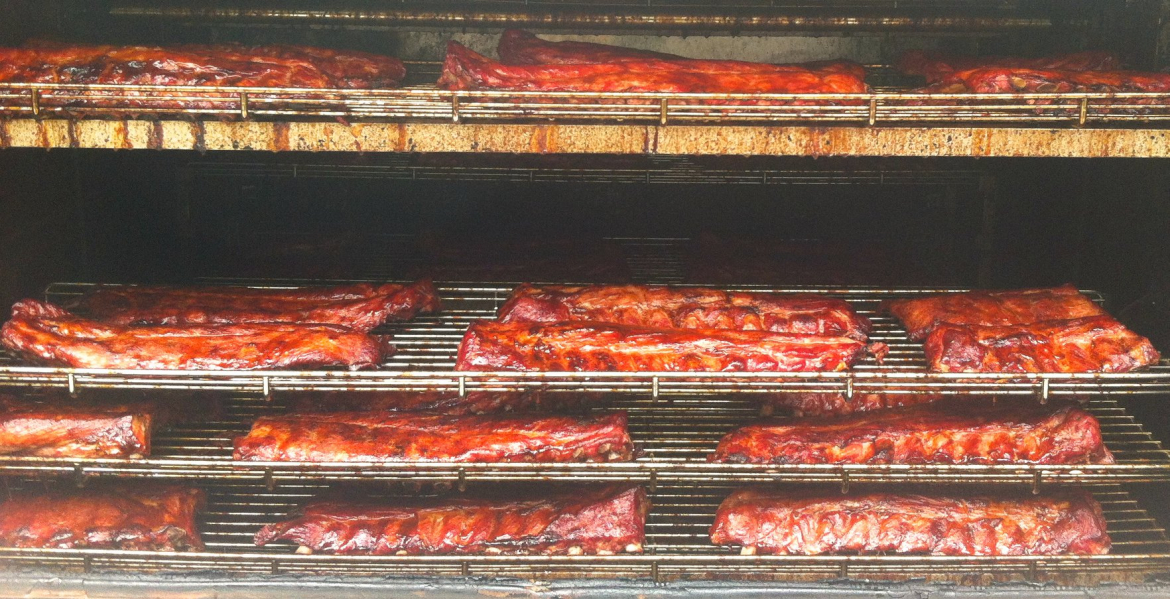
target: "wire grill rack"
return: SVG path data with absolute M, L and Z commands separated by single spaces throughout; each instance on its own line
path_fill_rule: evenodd
M 573 122 L 720 123 L 752 123 L 803 122 L 852 125 L 931 123 L 969 123 L 1102 125 L 1109 124 L 1139 125 L 1170 120 L 1170 94 L 1142 92 L 1107 93 L 931 94 L 895 91 L 855 94 L 758 94 L 476 91 L 449 91 L 427 86 L 374 90 L 90 84 L 0 83 L 0 114 L 15 116 L 180 116 L 204 118 L 255 118 L 292 120 L 320 118 L 467 121 L 513 121 L 552 120 Z
M 1126 373 L 1041 373 L 1014 375 L 999 373 L 936 373 L 928 371 L 921 344 L 909 341 L 900 323 L 878 311 L 881 300 L 954 290 L 931 288 L 881 289 L 810 287 L 780 289 L 744 286 L 736 289 L 764 289 L 777 292 L 826 294 L 845 299 L 875 323 L 871 341 L 887 343 L 891 352 L 880 365 L 871 356 L 860 360 L 852 371 L 789 373 L 701 372 L 466 372 L 453 370 L 458 347 L 468 323 L 493 316 L 511 291 L 512 285 L 470 284 L 439 284 L 445 307 L 441 313 L 387 326 L 378 332 L 391 335 L 399 351 L 375 370 L 238 371 L 198 371 L 89 369 L 27 366 L 10 356 L 0 356 L 0 386 L 10 385 L 66 388 L 73 393 L 80 388 L 193 389 L 235 391 L 268 394 L 275 390 L 375 390 L 384 389 L 452 391 L 514 391 L 538 388 L 551 390 L 638 393 L 648 395 L 765 392 L 840 392 L 851 398 L 855 393 L 953 393 L 1050 396 L 1099 393 L 1146 394 L 1170 392 L 1170 359 L 1144 370 Z M 52 284 L 46 294 L 50 301 L 63 302 L 91 287 L 80 283 Z
M 309 480 L 441 482 L 461 486 L 477 481 L 635 481 L 653 486 L 698 479 L 708 482 L 797 482 L 834 484 L 847 491 L 854 484 L 897 482 L 959 483 L 975 480 L 990 484 L 1007 484 L 1035 489 L 1047 484 L 1170 481 L 1170 454 L 1114 399 L 1107 397 L 1092 398 L 1087 407 L 1100 421 L 1106 446 L 1114 453 L 1118 463 L 1105 465 L 875 465 L 723 464 L 706 462 L 723 435 L 758 418 L 760 403 L 747 397 L 687 396 L 656 399 L 617 395 L 593 411 L 624 409 L 630 414 L 630 432 L 641 453 L 630 462 L 550 464 L 409 462 L 390 463 L 233 462 L 232 438 L 244 434 L 258 415 L 285 412 L 284 397 L 278 393 L 272 400 L 253 395 L 227 398 L 222 420 L 183 424 L 154 434 L 152 456 L 144 459 L 79 459 L 0 456 L 0 472 L 8 474 L 36 474 L 74 478 L 80 482 L 90 478 L 131 477 L 219 480 L 250 480 L 274 488 Z
M 1100 556 L 1031 557 L 955 557 L 898 555 L 844 556 L 741 556 L 735 547 L 712 546 L 707 535 L 718 504 L 734 488 L 713 485 L 661 486 L 651 492 L 652 507 L 647 524 L 646 554 L 613 556 L 354 556 L 298 555 L 288 543 L 259 548 L 252 545 L 252 536 L 262 525 L 277 521 L 327 489 L 309 482 L 272 491 L 252 485 L 218 483 L 208 488 L 209 504 L 200 527 L 208 551 L 199 554 L 104 550 L 54 550 L 0 549 L 0 563 L 30 567 L 68 568 L 91 571 L 113 568 L 127 570 L 228 570 L 234 573 L 273 574 L 523 577 L 527 578 L 592 577 L 650 578 L 660 581 L 679 579 L 775 579 L 792 580 L 925 578 L 932 581 L 955 580 L 976 584 L 1009 580 L 1056 581 L 1068 584 L 1088 584 L 1109 581 L 1137 582 L 1170 568 L 1170 546 L 1165 533 L 1143 508 L 1119 486 L 1095 488 L 1094 493 L 1103 505 L 1113 543 L 1112 554 Z M 363 496 L 381 493 L 365 489 Z

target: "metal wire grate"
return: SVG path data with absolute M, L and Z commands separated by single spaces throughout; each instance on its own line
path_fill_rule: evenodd
M 1119 123 L 1134 126 L 1170 120 L 1170 94 L 1143 92 L 1100 93 L 1096 92 L 1011 94 L 930 94 L 896 91 L 853 94 L 755 94 L 475 91 L 451 91 L 422 86 L 380 90 L 175 86 L 98 84 L 0 83 L 0 112 L 14 116 L 179 116 L 207 118 L 237 117 L 294 120 L 322 118 L 469 121 L 514 121 L 553 120 L 573 122 L 716 123 L 819 123 L 853 125 L 928 123 L 974 123 L 1098 125 Z
M 1001 373 L 936 373 L 928 371 L 921 345 L 908 340 L 904 329 L 891 317 L 877 313 L 881 300 L 954 290 L 931 288 L 877 289 L 810 287 L 780 289 L 742 286 L 736 289 L 764 289 L 777 292 L 826 294 L 845 299 L 875 322 L 871 341 L 889 344 L 889 355 L 880 365 L 871 357 L 862 358 L 852 371 L 789 373 L 701 372 L 465 372 L 453 370 L 459 343 L 468 324 L 477 319 L 492 318 L 513 286 L 440 284 L 445 308 L 441 313 L 387 326 L 379 332 L 391 335 L 399 351 L 377 369 L 361 371 L 327 370 L 285 371 L 185 371 L 89 369 L 26 366 L 9 356 L 0 357 L 0 385 L 55 387 L 74 391 L 83 387 L 202 389 L 268 393 L 274 390 L 371 390 L 382 389 L 468 391 L 500 391 L 545 388 L 554 390 L 640 393 L 648 395 L 749 392 L 839 392 L 851 397 L 855 392 L 916 393 L 925 392 L 1048 396 L 1102 393 L 1145 394 L 1170 392 L 1170 359 L 1142 371 L 1123 373 L 1043 373 L 1008 375 Z M 47 294 L 50 301 L 62 301 L 89 288 L 86 284 L 64 283 L 52 285 Z
M 256 416 L 285 412 L 284 397 L 279 394 L 269 400 L 259 396 L 238 396 L 226 400 L 223 420 L 180 425 L 154 435 L 152 456 L 145 459 L 79 459 L 0 456 L 0 473 L 73 477 L 80 481 L 93 477 L 148 477 L 262 481 L 272 487 L 308 480 L 405 480 L 465 484 L 469 481 L 551 480 L 556 481 L 638 481 L 652 485 L 697 479 L 709 482 L 811 482 L 836 484 L 846 491 L 851 485 L 872 482 L 965 482 L 976 480 L 990 484 L 1009 484 L 1037 489 L 1046 484 L 1067 483 L 1139 482 L 1170 480 L 1170 454 L 1112 397 L 1097 397 L 1088 402 L 1088 408 L 1100 421 L 1106 446 L 1114 453 L 1118 463 L 1105 465 L 870 465 L 730 464 L 708 463 L 707 458 L 725 434 L 758 418 L 760 404 L 749 396 L 689 396 L 653 398 L 617 395 L 593 410 L 626 410 L 630 416 L 630 433 L 641 453 L 633 462 L 554 464 L 407 462 L 232 462 L 232 439 L 246 433 Z
M 281 519 L 327 489 L 308 482 L 273 490 L 237 483 L 218 483 L 207 487 L 210 502 L 200 524 L 207 551 L 202 553 L 168 553 L 140 551 L 0 549 L 0 563 L 60 569 L 187 570 L 215 570 L 236 573 L 524 577 L 529 578 L 592 577 L 650 578 L 658 580 L 687 579 L 765 579 L 769 580 L 880 579 L 926 578 L 933 581 L 956 580 L 973 583 L 1014 580 L 1056 581 L 1068 584 L 1089 584 L 1107 581 L 1139 581 L 1170 568 L 1170 546 L 1164 531 L 1122 487 L 1110 486 L 1094 489 L 1095 496 L 1103 505 L 1113 546 L 1111 555 L 1042 557 L 957 557 L 901 555 L 783 556 L 741 556 L 736 548 L 712 546 L 706 537 L 718 504 L 734 487 L 708 485 L 661 486 L 651 491 L 652 508 L 647 523 L 645 555 L 595 556 L 354 556 L 298 555 L 288 543 L 255 548 L 251 537 L 261 526 Z M 362 497 L 403 491 L 365 488 Z

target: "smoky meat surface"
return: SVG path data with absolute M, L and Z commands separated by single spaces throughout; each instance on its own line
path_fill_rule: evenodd
M 1078 406 L 1054 401 L 1044 405 L 1028 399 L 1007 397 L 999 399 L 973 396 L 953 398 L 922 405 L 835 417 L 818 417 L 750 424 L 724 436 L 711 458 L 715 462 L 798 464 L 846 463 L 855 464 L 983 464 L 1006 463 L 1057 464 L 1108 464 L 1115 460 L 1104 444 L 1098 419 Z
M 64 458 L 124 458 L 149 456 L 151 449 L 151 438 L 155 421 L 155 409 L 145 402 L 113 403 L 79 402 L 49 404 L 22 400 L 8 395 L 0 395 L 0 455 Z
M 0 546 L 26 548 L 71 549 L 110 549 L 168 551 L 202 551 L 204 547 L 196 527 L 196 513 L 204 507 L 204 495 L 201 490 L 176 485 L 160 486 L 123 486 L 18 495 L 0 504 Z
M 636 486 L 611 486 L 512 499 L 450 498 L 425 501 L 380 503 L 333 501 L 310 503 L 299 517 L 263 527 L 255 536 L 257 546 L 287 540 L 317 553 L 379 555 L 452 554 L 484 554 L 605 555 L 642 552 L 645 539 L 645 524 L 649 503 L 644 489 Z
M 322 88 L 369 88 L 398 86 L 406 72 L 403 63 L 395 58 L 361 52 L 288 45 L 250 47 L 230 44 L 166 47 L 62 44 L 47 42 L 37 42 L 20 48 L 0 48 L 0 81 L 36 83 L 169 85 Z
M 884 553 L 950 555 L 1096 555 L 1109 553 L 1111 544 L 1101 506 L 1089 493 L 1079 490 L 1041 495 L 962 496 L 885 493 L 842 495 L 838 493 L 743 489 L 732 494 L 719 507 L 710 537 L 715 545 L 739 545 L 745 554 L 813 555 L 847 553 Z
M 365 333 L 337 325 L 284 324 L 198 325 L 133 327 L 107 324 L 77 317 L 54 305 L 34 300 L 25 300 L 13 306 L 13 317 L 0 328 L 0 343 L 22 357 L 37 362 L 83 368 L 138 369 L 271 369 L 279 368 L 344 366 L 354 369 L 378 365 L 383 351 L 383 342 Z
M 1080 318 L 1106 314 L 1099 306 L 1072 286 L 1066 285 L 1061 287 L 1002 291 L 979 290 L 961 293 L 942 294 L 918 298 L 893 300 L 886 303 L 885 308 L 903 322 L 912 340 L 922 340 L 936 327 L 944 323 L 968 325 L 1019 325 L 1051 320 Z
M 1053 372 L 1072 373 L 1095 372 L 1127 372 L 1156 363 L 1161 356 L 1149 340 L 1135 333 L 1108 315 L 1011 326 L 987 326 L 944 324 L 937 327 L 927 336 L 924 346 L 929 368 L 935 372 L 1006 373 Z
M 1076 71 L 1114 71 L 1121 68 L 1121 60 L 1115 53 L 1102 51 L 1090 51 L 1031 58 L 1004 56 L 957 56 L 919 50 L 914 50 L 901 53 L 894 66 L 903 74 L 924 76 L 929 84 L 943 79 L 957 71 L 986 68 L 1055 70 Z
M 793 65 L 778 66 L 732 61 L 687 61 L 651 59 L 590 64 L 506 65 L 477 54 L 459 43 L 450 41 L 438 86 L 450 90 L 494 90 L 565 92 L 698 92 L 723 93 L 862 93 L 869 91 L 862 78 L 838 68 L 810 68 Z
M 742 72 L 772 73 L 807 69 L 847 74 L 863 81 L 867 73 L 861 65 L 846 60 L 785 64 L 773 64 L 726 60 L 713 60 L 689 58 L 677 55 L 596 43 L 570 41 L 552 42 L 541 39 L 527 31 L 512 29 L 503 31 L 497 49 L 501 63 L 515 65 L 581 64 L 599 64 L 658 60 L 690 69 L 729 73 Z
M 236 439 L 233 459 L 247 461 L 342 462 L 349 461 L 544 462 L 626 461 L 633 458 L 633 445 L 627 429 L 627 414 L 622 412 L 595 417 L 554 416 L 500 416 L 474 415 L 454 416 L 424 413 L 325 413 L 264 417 L 258 418 L 247 435 Z
M 407 285 L 389 284 L 380 285 L 362 284 L 331 287 L 306 287 L 283 289 L 207 286 L 201 287 L 115 286 L 100 287 L 82 297 L 72 308 L 96 320 L 123 325 L 251 324 L 256 323 L 308 323 L 341 325 L 366 333 L 388 321 L 409 320 L 418 314 L 437 311 L 439 307 L 438 293 L 428 280 Z
M 869 321 L 855 312 L 848 303 L 838 299 L 766 293 L 732 292 L 709 288 L 645 286 L 641 285 L 576 287 L 568 286 L 535 286 L 526 284 L 517 287 L 498 313 L 499 322 L 545 322 L 590 321 L 659 328 L 755 330 L 811 335 L 843 336 L 860 341 L 866 340 L 870 327 Z
M 456 369 L 462 371 L 743 371 L 756 372 L 835 371 L 848 369 L 865 352 L 866 344 L 849 338 L 754 331 L 711 329 L 661 329 L 595 322 L 567 323 L 504 323 L 478 320 L 468 328 L 459 350 Z

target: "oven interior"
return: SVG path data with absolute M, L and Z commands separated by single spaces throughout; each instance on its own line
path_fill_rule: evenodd
M 1099 291 L 1111 313 L 1162 348 L 1170 348 L 1170 278 L 1167 274 L 1170 177 L 1162 159 L 886 158 L 559 154 L 145 151 L 5 149 L 0 155 L 0 302 L 71 292 L 67 282 L 146 283 L 238 282 L 280 284 L 346 280 L 406 280 L 417 274 L 429 251 L 450 243 L 477 243 L 488 250 L 483 264 L 467 266 L 454 277 L 464 288 L 505 287 L 524 281 L 482 266 L 493 260 L 542 260 L 524 248 L 567 240 L 600 240 L 618 245 L 632 282 L 679 284 L 708 282 L 695 275 L 695 249 L 704 239 L 835 248 L 835 254 L 770 285 L 783 288 L 1036 287 L 1067 283 Z M 797 61 L 848 58 L 873 67 L 872 86 L 891 89 L 913 86 L 884 68 L 902 49 L 931 48 L 978 54 L 1032 54 L 1108 47 L 1131 65 L 1154 70 L 1164 65 L 1161 3 L 1134 1 L 840 1 L 812 6 L 797 2 L 501 2 L 253 2 L 17 0 L 0 9 L 0 41 L 11 45 L 35 38 L 121 43 L 205 42 L 300 43 L 384 52 L 407 60 L 415 83 L 433 81 L 447 38 L 488 53 L 504 24 L 518 23 L 552 39 L 580 39 L 721 58 Z M 323 488 L 354 484 L 373 494 L 455 493 L 498 485 L 528 494 L 532 483 L 465 482 L 421 475 L 405 482 L 221 479 L 202 481 L 212 494 L 205 530 L 226 551 L 247 551 L 249 527 L 268 522 Z M 682 396 L 666 400 L 632 395 L 619 401 L 657 416 L 634 421 L 634 432 L 666 441 L 647 450 L 701 452 L 752 410 L 740 396 L 719 397 L 721 412 L 705 415 L 710 396 Z M 650 536 L 654 551 L 703 554 L 706 521 L 734 481 L 665 481 L 654 486 Z M 1121 553 L 1170 553 L 1165 482 L 1094 485 L 1113 524 Z M 1128 394 L 1094 399 L 1119 443 L 1155 453 L 1170 440 L 1170 413 L 1161 394 Z M 318 564 L 280 564 L 264 555 L 226 565 L 184 561 L 181 557 L 86 559 L 86 572 L 168 566 L 237 575 L 313 573 Z M 906 575 L 890 564 L 861 562 L 844 570 L 836 563 L 785 574 L 786 581 L 914 579 L 996 583 L 996 574 L 971 576 L 965 565 Z M 454 561 L 394 566 L 394 575 L 577 577 L 586 571 L 575 565 Z M 160 446 L 208 456 L 257 414 L 275 408 L 260 395 L 231 395 L 223 425 L 192 441 L 184 429 L 163 437 Z M 642 562 L 589 565 L 589 575 L 664 580 L 695 573 Z M 774 580 L 767 567 L 724 567 L 708 574 L 719 581 Z M 9 492 L 31 485 L 96 484 L 63 476 L 38 480 L 4 477 Z M 1106 581 L 1159 583 L 1161 572 L 1106 571 Z M 385 576 L 387 566 L 330 564 L 325 571 Z M 555 258 L 541 276 L 551 282 L 579 282 L 579 271 L 558 271 Z M 1074 586 L 1099 584 L 1087 569 L 1061 580 Z M 1030 579 L 1027 569 L 1004 574 L 1006 580 Z

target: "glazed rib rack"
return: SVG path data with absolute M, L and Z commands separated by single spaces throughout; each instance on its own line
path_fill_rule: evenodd
M 49 567 L 91 571 L 114 569 L 136 571 L 175 570 L 226 570 L 239 573 L 285 574 L 479 576 L 543 578 L 572 577 L 615 577 L 658 580 L 721 578 L 822 580 L 835 578 L 960 580 L 977 585 L 1000 581 L 1053 581 L 1067 584 L 1112 581 L 1141 581 L 1170 567 L 1170 541 L 1144 508 L 1120 486 L 1103 486 L 1092 490 L 1104 508 L 1114 546 L 1111 555 L 1048 557 L 942 557 L 906 555 L 836 556 L 741 556 L 737 548 L 712 546 L 707 535 L 718 504 L 736 487 L 719 485 L 660 486 L 650 493 L 653 505 L 647 523 L 647 541 L 644 555 L 592 556 L 356 556 L 296 555 L 292 544 L 275 544 L 261 548 L 252 545 L 252 535 L 264 525 L 280 519 L 328 488 L 315 483 L 300 483 L 269 491 L 253 484 L 222 482 L 207 486 L 209 506 L 200 523 L 206 553 L 171 553 L 106 550 L 50 550 L 0 549 L 0 562 L 26 567 Z M 414 492 L 390 487 L 365 493 L 394 494 Z M 45 483 L 12 481 L 9 489 Z
M 520 390 L 541 387 L 563 391 L 591 391 L 637 393 L 650 395 L 761 392 L 919 393 L 926 392 L 1049 396 L 1104 393 L 1143 394 L 1170 392 L 1170 359 L 1148 369 L 1125 373 L 1081 374 L 1046 373 L 1015 375 L 992 373 L 929 373 L 920 343 L 908 341 L 905 331 L 891 316 L 878 313 L 878 305 L 885 299 L 957 290 L 930 288 L 899 289 L 810 287 L 779 289 L 745 285 L 733 289 L 823 294 L 845 299 L 875 323 L 870 340 L 889 344 L 890 352 L 882 364 L 867 356 L 851 372 L 747 373 L 642 372 L 630 373 L 571 372 L 465 372 L 453 370 L 460 341 L 470 321 L 494 317 L 514 286 L 509 284 L 437 284 L 444 308 L 439 314 L 421 316 L 408 323 L 394 323 L 374 332 L 390 334 L 399 351 L 376 369 L 354 371 L 332 370 L 272 371 L 168 371 L 89 369 L 27 366 L 9 357 L 0 357 L 0 385 L 67 388 L 72 392 L 88 387 L 207 389 L 268 394 L 277 390 L 440 390 L 462 392 Z M 93 287 L 87 284 L 60 283 L 49 286 L 47 300 L 61 304 Z M 271 281 L 244 281 L 233 279 L 230 284 L 278 284 Z

